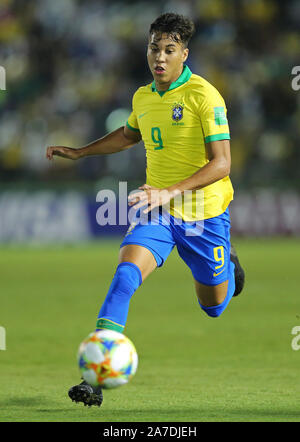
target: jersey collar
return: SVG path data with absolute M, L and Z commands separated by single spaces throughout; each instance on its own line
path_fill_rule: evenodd
M 187 82 L 190 78 L 192 74 L 192 73 L 188 66 L 186 65 L 184 65 L 182 73 L 178 78 L 176 81 L 172 82 L 167 91 L 158 91 L 156 88 L 155 81 L 152 82 L 151 86 L 152 92 L 158 92 L 161 97 L 164 93 L 174 89 L 182 85 Z

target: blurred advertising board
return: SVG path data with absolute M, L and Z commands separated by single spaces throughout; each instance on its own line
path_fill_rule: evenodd
M 0 243 L 70 243 L 90 240 L 107 236 L 119 236 L 124 235 L 130 224 L 123 218 L 120 224 L 118 200 L 113 208 L 116 222 L 99 225 L 97 214 L 103 203 L 96 201 L 96 195 L 83 193 L 75 191 L 57 192 L 51 190 L 31 192 L 23 191 L 5 191 L 0 194 Z M 268 190 L 261 190 L 254 193 L 239 193 L 231 204 L 230 209 L 232 224 L 232 235 L 249 236 L 260 236 L 287 235 L 296 236 L 300 235 L 300 195 L 294 191 L 288 192 L 275 193 Z

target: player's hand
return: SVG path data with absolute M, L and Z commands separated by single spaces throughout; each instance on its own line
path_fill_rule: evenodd
M 79 157 L 79 150 L 77 149 L 61 146 L 49 146 L 47 149 L 46 154 L 46 158 L 50 160 L 52 160 L 54 156 L 58 156 L 69 159 L 74 160 L 78 159 Z
M 159 189 L 145 184 L 139 188 L 140 192 L 136 192 L 130 195 L 128 198 L 129 205 L 132 206 L 137 210 L 144 206 L 149 205 L 143 211 L 144 214 L 146 214 L 156 207 L 165 205 L 175 196 L 174 192 L 171 192 L 166 189 Z

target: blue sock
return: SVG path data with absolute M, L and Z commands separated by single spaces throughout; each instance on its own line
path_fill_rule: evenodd
M 222 313 L 226 308 L 234 293 L 235 289 L 235 280 L 234 271 L 235 267 L 234 263 L 230 260 L 230 269 L 228 283 L 227 295 L 222 303 L 218 305 L 209 307 L 204 306 L 198 301 L 200 306 L 209 316 L 213 317 L 217 317 L 221 315 Z
M 108 329 L 117 331 L 122 333 L 126 323 L 129 307 L 130 299 L 142 282 L 142 277 L 140 269 L 133 263 L 129 262 L 124 262 L 119 264 L 116 271 L 107 295 L 98 315 L 96 326 L 96 330 L 103 329 Z

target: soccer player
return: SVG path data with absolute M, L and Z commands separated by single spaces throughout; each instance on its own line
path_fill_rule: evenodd
M 143 139 L 146 150 L 147 162 L 147 180 L 140 190 L 129 197 L 129 204 L 148 217 L 149 222 L 136 222 L 131 225 L 121 245 L 118 265 L 110 287 L 97 319 L 96 330 L 107 329 L 123 332 L 126 322 L 131 297 L 141 284 L 157 267 L 161 267 L 172 250 L 176 246 L 180 256 L 191 270 L 200 307 L 209 317 L 218 317 L 224 311 L 232 297 L 240 293 L 244 285 L 244 272 L 230 243 L 230 219 L 228 207 L 233 197 L 233 188 L 229 177 L 231 161 L 230 150 L 230 137 L 225 103 L 219 92 L 205 79 L 193 73 L 185 63 L 189 55 L 188 43 L 194 32 L 194 22 L 183 16 L 167 12 L 158 18 L 150 25 L 147 55 L 148 65 L 155 81 L 139 88 L 133 96 L 131 115 L 125 125 L 84 147 L 77 149 L 60 146 L 52 146 L 47 148 L 47 158 L 52 159 L 53 155 L 76 159 L 91 155 L 110 154 L 128 149 Z M 102 393 L 100 388 L 94 389 L 84 381 L 68 390 L 72 400 L 81 401 L 86 405 L 101 405 Z M 183 196 L 184 204 L 178 204 L 178 200 Z M 149 217 L 156 209 L 156 217 Z

